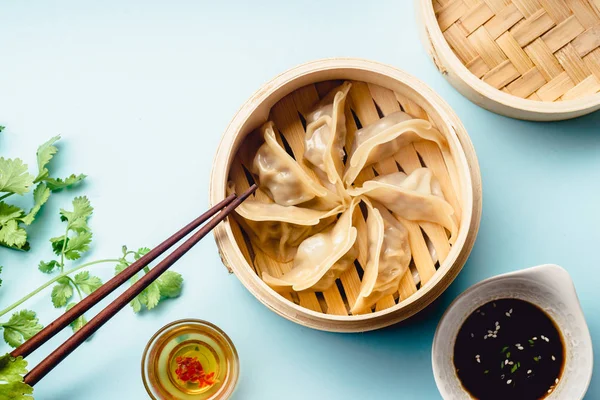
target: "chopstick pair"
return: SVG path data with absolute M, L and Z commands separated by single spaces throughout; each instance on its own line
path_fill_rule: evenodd
M 207 224 L 203 226 L 181 245 L 105 308 L 24 376 L 24 383 L 33 386 L 111 318 L 132 300 L 188 251 L 229 214 L 257 189 L 257 185 L 253 185 L 240 196 L 232 194 L 171 236 L 110 280 L 44 328 L 34 336 L 10 353 L 12 357 L 26 357 L 117 288 L 183 238 L 216 214 Z

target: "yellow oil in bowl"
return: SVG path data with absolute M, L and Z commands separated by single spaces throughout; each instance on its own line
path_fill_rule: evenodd
M 236 385 L 239 373 L 239 361 L 235 347 L 229 338 L 224 332 L 214 325 L 205 321 L 188 319 L 174 322 L 160 329 L 150 340 L 144 352 L 142 360 L 142 375 L 145 387 L 152 399 L 210 400 L 225 399 L 230 397 Z

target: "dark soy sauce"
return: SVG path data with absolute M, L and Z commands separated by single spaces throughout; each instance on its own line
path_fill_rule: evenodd
M 564 362 L 564 347 L 560 333 L 553 321 L 540 308 L 526 301 L 515 299 L 500 299 L 485 304 L 469 316 L 461 327 L 457 337 L 454 349 L 454 365 L 458 376 L 464 388 L 476 399 L 514 399 L 525 400 L 542 399 L 551 393 L 559 382 Z

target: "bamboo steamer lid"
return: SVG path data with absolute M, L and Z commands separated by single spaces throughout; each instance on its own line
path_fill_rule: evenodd
M 600 0 L 416 0 L 422 40 L 437 68 L 454 87 L 473 102 L 491 111 L 514 118 L 543 121 L 562 120 L 587 114 L 600 108 Z

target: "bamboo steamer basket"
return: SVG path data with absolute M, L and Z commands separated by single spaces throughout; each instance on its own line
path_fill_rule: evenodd
M 430 120 L 447 138 L 456 167 L 456 181 L 452 181 L 437 145 L 427 142 L 418 142 L 401 149 L 391 162 L 380 162 L 374 166 L 382 174 L 398 171 L 397 163 L 407 172 L 424 165 L 429 166 L 440 181 L 450 202 L 461 211 L 459 234 L 455 244 L 450 246 L 446 233 L 440 226 L 429 223 L 410 223 L 409 229 L 413 251 L 413 261 L 409 270 L 402 279 L 397 293 L 378 302 L 375 311 L 360 315 L 348 315 L 349 305 L 353 304 L 360 287 L 360 267 L 353 266 L 339 278 L 334 286 L 322 293 L 299 293 L 280 295 L 264 283 L 259 275 L 264 270 L 277 277 L 291 268 L 293 263 L 279 263 L 255 248 L 234 218 L 229 218 L 213 231 L 223 263 L 257 299 L 281 316 L 305 326 L 326 331 L 357 332 L 378 329 L 408 318 L 423 309 L 441 294 L 455 278 L 466 261 L 475 241 L 481 217 L 481 178 L 474 148 L 461 122 L 447 104 L 428 87 L 408 74 L 389 66 L 365 60 L 338 58 L 310 62 L 287 71 L 266 84 L 243 105 L 225 131 L 215 157 L 210 182 L 210 202 L 212 206 L 226 197 L 226 184 L 231 178 L 236 184 L 236 190 L 242 191 L 252 183 L 252 177 L 244 168 L 253 155 L 246 154 L 245 138 L 269 119 L 274 121 L 279 131 L 278 141 L 286 144 L 297 158 L 303 154 L 304 125 L 302 117 L 331 89 L 344 80 L 353 81 L 344 112 L 356 118 L 347 118 L 348 135 L 353 135 L 359 125 L 366 125 L 389 113 L 402 109 L 413 116 Z M 434 246 L 439 257 L 437 262 L 428 249 L 428 243 Z M 413 279 L 418 274 L 420 281 Z
M 455 88 L 474 103 L 493 112 L 515 118 L 542 121 L 564 120 L 587 114 L 600 109 L 600 1 L 596 0 L 416 0 L 416 7 L 420 20 L 421 38 L 436 67 Z

